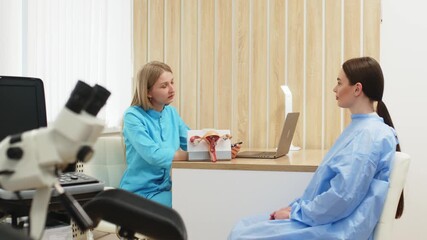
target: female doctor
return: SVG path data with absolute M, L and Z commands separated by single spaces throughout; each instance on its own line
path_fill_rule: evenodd
M 123 132 L 126 149 L 126 154 L 127 168 L 121 180 L 120 187 L 166 206 L 172 207 L 172 200 L 171 187 L 172 185 L 170 173 L 173 160 L 188 160 L 187 145 L 187 134 L 188 128 L 179 115 L 174 107 L 168 105 L 173 102 L 176 93 L 175 91 L 173 74 L 171 69 L 167 64 L 160 62 L 154 61 L 146 64 L 140 71 L 136 80 L 136 85 L 131 106 L 124 112 L 124 119 Z M 240 146 L 232 147 L 232 157 L 234 158 L 239 150 Z
M 348 108 L 352 114 L 352 121 L 339 137 L 324 158 L 302 196 L 283 208 L 266 215 L 244 219 L 238 222 L 230 234 L 228 239 L 278 239 L 295 240 L 322 239 L 327 240 L 342 239 L 351 240 L 372 239 L 374 229 L 379 219 L 388 189 L 388 181 L 390 173 L 390 167 L 394 157 L 398 142 L 388 110 L 382 100 L 384 85 L 384 81 L 381 68 L 377 61 L 369 57 L 351 59 L 345 62 L 337 78 L 337 84 L 333 90 L 339 107 Z M 373 102 L 377 102 L 377 108 L 375 113 Z

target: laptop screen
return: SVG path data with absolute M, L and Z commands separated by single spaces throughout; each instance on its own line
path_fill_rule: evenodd
M 279 141 L 277 151 L 277 155 L 280 156 L 286 155 L 289 151 L 295 131 L 297 123 L 299 116 L 299 112 L 293 112 L 287 114 L 285 121 Z
M 299 112 L 294 112 L 292 113 L 288 113 L 285 120 L 279 140 L 276 151 L 275 152 L 257 151 L 246 151 L 238 153 L 237 157 L 244 158 L 258 158 L 262 159 L 271 158 L 277 158 L 286 155 L 289 151 L 295 131 L 297 123 L 299 116 Z

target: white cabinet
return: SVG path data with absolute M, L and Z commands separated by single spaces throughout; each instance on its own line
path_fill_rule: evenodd
M 313 172 L 260 171 L 236 170 L 220 170 L 198 169 L 173 168 L 172 173 L 173 187 L 172 191 L 173 199 L 173 208 L 179 212 L 185 223 L 189 240 L 221 240 L 226 239 L 230 231 L 237 221 L 243 217 L 260 214 L 264 214 L 268 217 L 269 213 L 279 208 L 283 207 L 301 195 L 313 175 Z

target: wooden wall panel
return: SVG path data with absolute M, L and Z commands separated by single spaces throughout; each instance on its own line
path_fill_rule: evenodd
M 286 2 L 282 0 L 271 0 L 269 8 L 270 12 L 269 37 L 270 35 L 268 53 L 269 51 L 269 67 L 268 65 L 269 76 L 268 97 L 269 119 L 274 119 L 274 121 L 270 120 L 268 121 L 269 125 L 268 147 L 277 147 L 278 142 L 285 118 L 284 111 L 284 95 L 280 86 L 285 84 L 285 71 L 284 67 L 285 61 L 285 36 L 286 20 L 284 12 L 286 11 Z
M 251 94 L 250 101 L 251 113 L 250 120 L 251 132 L 250 141 L 253 146 L 267 147 L 267 118 L 268 113 L 267 108 L 267 71 L 266 67 L 267 55 L 267 10 L 267 2 L 263 0 L 253 0 L 252 3 L 251 14 L 252 18 L 251 35 L 252 40 L 251 45 L 252 52 L 250 62 L 251 60 L 250 70 L 251 88 L 250 90 Z
M 216 14 L 216 50 L 215 48 L 217 58 L 216 59 L 216 76 L 217 90 L 215 100 L 217 104 L 216 110 L 217 114 L 216 116 L 218 125 L 214 126 L 219 129 L 231 129 L 232 125 L 231 123 L 232 115 L 232 92 L 233 94 L 232 85 L 232 2 L 229 0 L 217 0 Z
M 134 10 L 133 20 L 134 24 L 133 28 L 134 48 L 134 78 L 136 77 L 139 70 L 147 61 L 148 50 L 147 47 L 148 26 L 147 21 L 148 21 L 147 14 L 147 0 L 134 0 L 134 7 L 133 12 Z
M 148 15 L 149 17 L 149 40 L 148 44 L 149 50 L 148 60 L 151 61 L 155 60 L 158 61 L 164 61 L 164 4 L 164 0 L 158 0 L 154 1 L 148 1 L 149 9 Z
M 287 67 L 288 71 L 287 82 L 292 93 L 293 101 L 293 111 L 299 111 L 300 113 L 298 123 L 293 142 L 297 146 L 303 146 L 303 130 L 305 114 L 303 111 L 304 85 L 304 20 L 304 1 L 296 0 L 288 0 L 288 48 Z
M 348 59 L 361 56 L 362 55 L 361 46 L 361 0 L 345 0 L 344 3 L 344 57 L 343 62 Z M 351 121 L 351 115 L 350 111 L 346 109 L 344 112 L 344 126 L 347 126 Z
M 180 58 L 181 54 L 180 50 L 181 38 L 180 30 L 181 22 L 181 0 L 165 0 L 165 23 L 164 44 L 165 48 L 164 53 L 164 61 L 171 67 L 173 72 L 176 95 L 174 102 L 172 104 L 179 112 L 180 100 L 180 92 L 179 88 L 181 84 L 180 83 Z
M 234 140 L 237 141 L 241 140 L 245 142 L 244 146 L 248 147 L 252 145 L 249 140 L 250 132 L 249 124 L 250 102 L 249 93 L 250 89 L 249 76 L 249 70 L 250 62 L 249 55 L 250 47 L 249 43 L 250 35 L 250 25 L 249 27 L 250 20 L 249 5 L 247 0 L 236 0 L 233 15 L 235 19 L 234 46 L 233 52 L 234 60 L 234 65 L 235 79 L 234 77 L 235 85 L 235 91 L 230 94 L 238 95 L 234 98 L 235 100 L 232 104 L 235 116 L 233 124 L 237 130 L 232 132 Z
M 381 0 L 364 0 L 364 6 L 363 10 L 364 22 L 363 20 L 364 33 L 363 44 L 364 48 L 363 55 L 367 56 L 371 56 L 379 61 L 380 53 L 380 31 L 381 15 L 381 11 L 378 11 L 379 7 L 377 7 L 381 5 Z M 372 41 L 372 39 L 378 39 L 378 41 Z
M 285 107 L 284 96 L 279 86 L 286 83 L 291 89 L 293 96 L 293 110 L 301 113 L 293 144 L 307 148 L 329 148 L 350 120 L 350 112 L 340 110 L 337 106 L 333 90 L 342 62 L 346 59 L 363 55 L 369 55 L 378 59 L 380 38 L 380 10 L 381 0 L 179 0 L 134 0 L 134 73 L 149 60 L 162 60 L 169 64 L 174 72 L 177 96 L 173 105 L 177 107 L 184 121 L 193 129 L 210 128 L 232 129 L 233 141 L 243 140 L 246 147 L 275 147 L 283 124 Z
M 325 128 L 326 133 L 324 137 L 326 146 L 331 146 L 341 132 L 341 113 L 340 108 L 338 108 L 333 89 L 337 82 L 338 73 L 341 68 L 342 59 L 341 58 L 341 17 L 341 0 L 330 0 L 325 7 L 325 36 L 326 40 L 325 47 L 325 101 L 325 113 L 326 117 Z
M 215 40 L 215 31 L 212 30 L 215 28 L 215 0 L 208 0 L 206 1 L 200 1 L 200 24 L 201 22 L 200 31 L 200 56 L 199 60 L 200 96 L 200 106 L 204 106 L 199 114 L 200 118 L 200 128 L 214 128 L 215 126 L 215 109 L 215 99 L 214 95 L 215 89 L 215 83 L 214 79 L 215 73 L 215 50 L 214 46 Z
M 181 42 L 181 80 L 180 91 L 179 93 L 181 98 L 180 111 L 181 116 L 190 128 L 194 129 L 198 129 L 197 122 L 197 116 L 198 112 L 197 105 L 198 97 L 197 99 L 198 83 L 197 78 L 198 74 L 197 70 L 198 42 L 198 0 L 182 0 L 182 11 Z
M 323 123 L 322 114 L 322 99 L 323 95 L 322 82 L 322 65 L 323 59 L 322 51 L 323 47 L 322 26 L 323 21 L 322 10 L 323 5 L 322 0 L 313 0 L 307 1 L 306 12 L 306 37 L 307 41 L 306 48 L 306 89 L 305 93 L 306 111 L 306 141 L 305 148 L 313 148 L 317 149 L 322 147 L 322 127 Z M 332 94 L 331 92 L 327 92 L 327 94 Z

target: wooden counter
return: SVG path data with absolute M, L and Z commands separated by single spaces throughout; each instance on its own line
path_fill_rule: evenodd
M 187 169 L 195 169 L 240 170 L 263 171 L 278 171 L 301 172 L 314 172 L 326 153 L 326 150 L 318 150 L 310 149 L 306 150 L 292 151 L 287 155 L 277 159 L 264 159 L 242 158 L 238 158 L 230 160 L 222 160 L 215 163 L 210 161 L 174 161 L 172 167 L 176 169 L 180 168 Z M 243 152 L 246 149 L 242 149 Z

